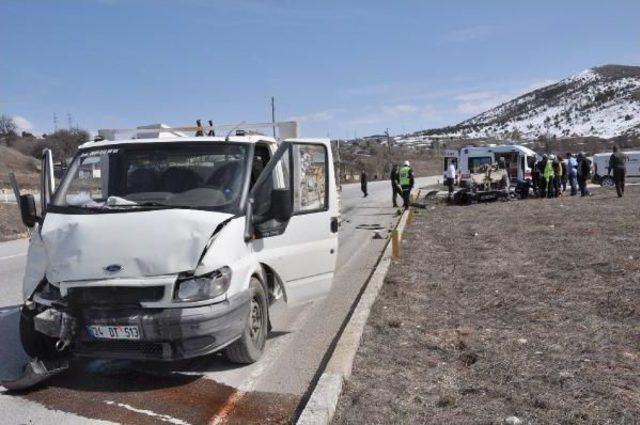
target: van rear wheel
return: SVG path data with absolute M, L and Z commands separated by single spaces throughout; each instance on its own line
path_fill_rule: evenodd
M 231 362 L 243 364 L 248 364 L 256 362 L 261 356 L 265 347 L 268 330 L 268 308 L 266 292 L 260 281 L 255 277 L 251 279 L 250 288 L 251 299 L 250 302 L 250 310 L 242 336 L 225 350 L 225 354 Z
M 601 185 L 602 187 L 613 188 L 615 185 L 615 183 L 613 179 L 609 176 L 603 176 L 601 179 Z

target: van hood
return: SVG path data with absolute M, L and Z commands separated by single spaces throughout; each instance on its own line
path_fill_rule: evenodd
M 116 278 L 131 278 L 172 274 L 195 269 L 206 245 L 219 224 L 232 217 L 231 214 L 198 210 L 166 209 L 162 210 L 89 214 L 67 214 L 47 213 L 41 232 L 41 236 L 47 256 L 46 276 L 49 281 L 54 282 Z

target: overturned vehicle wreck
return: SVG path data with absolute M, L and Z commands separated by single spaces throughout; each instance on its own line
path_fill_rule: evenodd
M 279 141 L 265 136 L 240 134 L 233 137 L 184 137 L 97 141 L 83 144 L 56 190 L 50 150 L 43 154 L 41 210 L 38 214 L 33 195 L 20 195 L 21 215 L 31 234 L 23 291 L 20 332 L 24 349 L 34 360 L 25 367 L 25 377 L 8 385 L 21 389 L 64 368 L 64 361 L 74 356 L 120 359 L 170 361 L 200 356 L 223 350 L 231 362 L 252 363 L 261 357 L 270 328 L 269 306 L 281 297 L 289 303 L 305 302 L 325 295 L 330 289 L 337 257 L 338 208 L 330 141 L 323 139 L 288 139 Z
M 492 165 L 486 164 L 479 168 L 477 173 L 470 174 L 469 184 L 455 193 L 453 197 L 453 203 L 461 205 L 465 205 L 486 202 L 492 202 L 500 200 L 505 201 L 510 198 L 510 180 L 507 170 L 499 164 Z

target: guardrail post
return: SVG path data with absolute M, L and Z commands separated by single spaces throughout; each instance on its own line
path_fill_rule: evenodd
M 393 229 L 391 233 L 392 252 L 392 256 L 395 258 L 399 258 L 400 256 L 400 248 L 399 233 L 397 229 Z

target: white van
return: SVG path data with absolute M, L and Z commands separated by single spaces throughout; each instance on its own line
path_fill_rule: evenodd
M 479 174 L 485 165 L 495 165 L 503 158 L 508 173 L 512 182 L 518 179 L 526 180 L 531 178 L 531 174 L 532 168 L 538 155 L 533 150 L 521 145 L 510 144 L 505 145 L 469 146 L 461 148 L 459 151 L 453 150 L 446 150 L 444 160 L 444 172 L 452 161 L 456 166 L 458 184 L 463 187 L 469 185 L 472 178 L 472 174 Z
M 23 221 L 32 229 L 23 288 L 24 301 L 21 318 L 21 338 L 27 354 L 40 359 L 52 359 L 71 354 L 90 357 L 165 361 L 196 357 L 224 349 L 228 359 L 240 363 L 254 363 L 262 354 L 269 329 L 269 305 L 281 296 L 289 303 L 298 303 L 324 296 L 330 290 L 336 264 L 338 241 L 338 202 L 330 141 L 326 139 L 289 139 L 280 141 L 261 135 L 242 135 L 233 137 L 178 137 L 96 141 L 81 145 L 67 173 L 55 191 L 51 151 L 43 153 L 41 211 L 38 215 L 32 194 L 19 196 Z
M 605 187 L 614 187 L 613 173 L 608 174 L 609 166 L 609 161 L 612 154 L 611 152 L 609 153 L 598 153 L 593 156 L 593 181 Z M 624 152 L 628 159 L 626 163 L 626 181 L 631 182 L 640 182 L 640 151 L 629 151 Z

